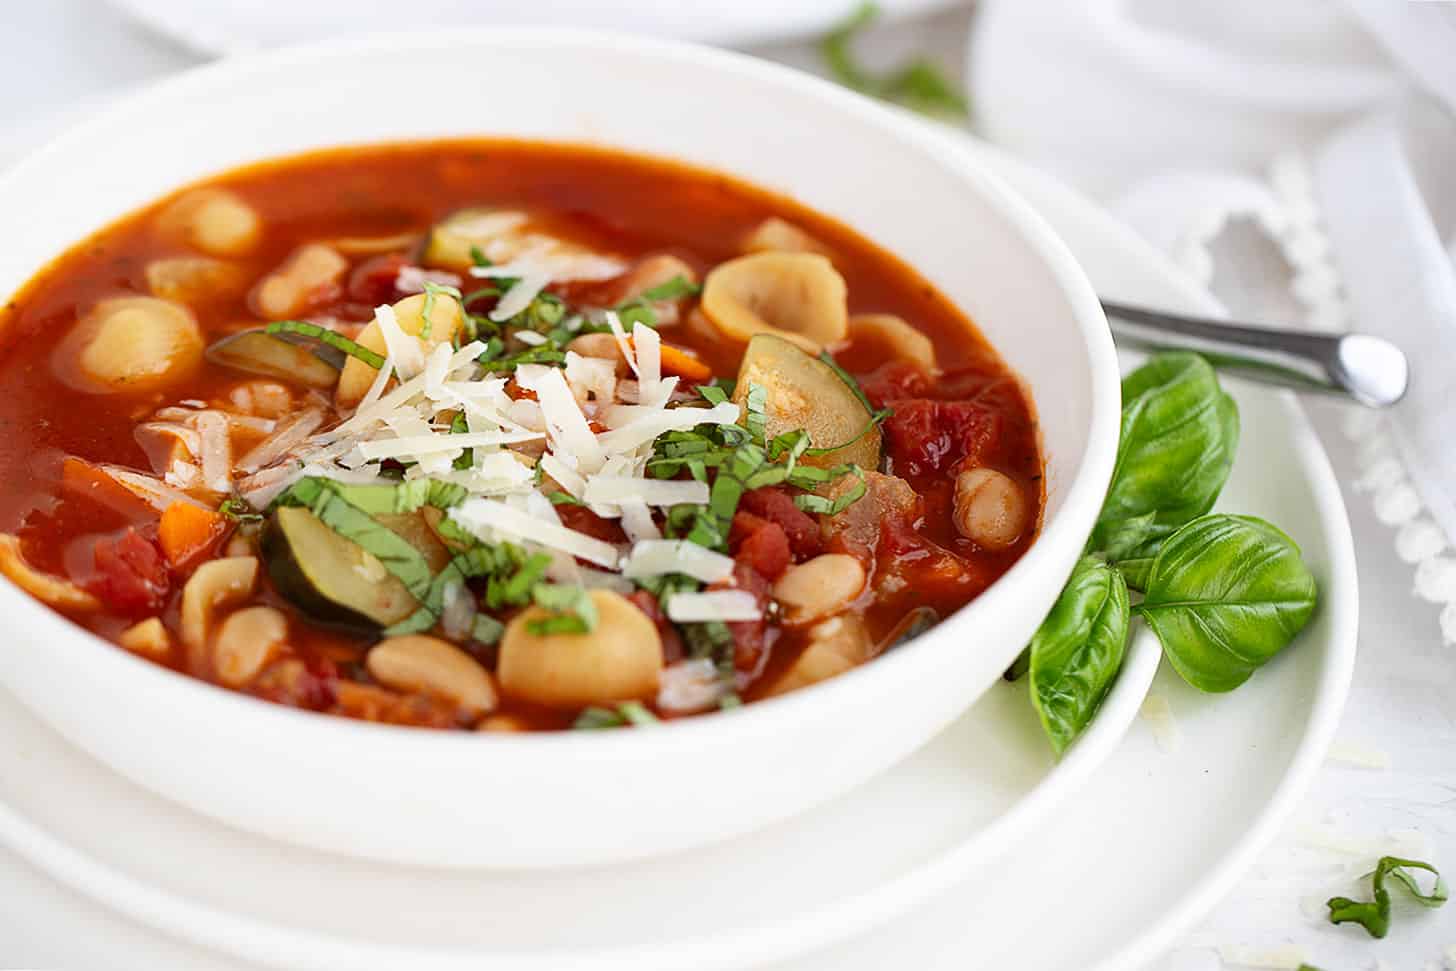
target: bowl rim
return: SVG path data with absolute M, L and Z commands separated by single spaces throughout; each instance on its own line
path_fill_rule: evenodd
M 543 51 L 630 53 L 686 69 L 734 74 L 818 100 L 829 110 L 881 129 L 886 135 L 959 177 L 1030 245 L 1066 298 L 1087 360 L 1092 405 L 1086 441 L 1057 513 L 1045 521 L 1035 541 L 1014 565 L 975 599 L 915 641 L 868 664 L 802 690 L 701 717 L 677 720 L 666 730 L 647 732 L 438 732 L 365 722 L 277 705 L 154 664 L 77 625 L 5 580 L 0 585 L 0 603 L 13 610 L 19 628 L 47 633 L 51 650 L 74 652 L 101 645 L 100 660 L 84 659 L 101 676 L 114 679 L 120 691 L 134 690 L 136 681 L 150 678 L 161 701 L 211 703 L 218 716 L 247 720 L 267 734 L 289 730 L 323 741 L 357 738 L 419 752 L 466 746 L 478 756 L 481 744 L 533 754 L 588 745 L 599 755 L 629 749 L 699 747 L 724 735 L 736 737 L 776 722 L 788 724 L 815 709 L 847 708 L 856 696 L 873 694 L 872 678 L 887 680 L 948 640 L 945 635 L 995 608 L 1009 611 L 1036 571 L 1046 570 L 1068 544 L 1081 549 L 1112 475 L 1119 429 L 1120 369 L 1108 325 L 1092 285 L 1067 247 L 1038 213 L 1002 180 L 899 111 L 810 74 L 744 54 L 693 43 L 596 30 L 535 26 L 468 28 L 450 32 L 414 31 L 363 34 L 229 58 L 195 67 L 149 84 L 53 139 L 0 174 L 0 190 L 45 168 L 48 160 L 92 139 L 95 133 L 162 102 L 247 81 L 250 76 L 378 52 L 535 47 Z M 561 139 L 563 144 L 594 144 L 587 140 Z

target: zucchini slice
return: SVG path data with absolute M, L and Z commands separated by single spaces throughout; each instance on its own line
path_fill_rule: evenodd
M 360 546 L 335 532 L 308 510 L 301 507 L 276 508 L 265 527 L 262 538 L 262 551 L 271 578 L 278 591 L 314 619 L 352 627 L 373 628 L 391 626 L 414 613 L 419 603 L 399 579 L 387 571 L 381 562 Z
M 331 364 L 309 349 L 260 330 L 253 330 L 225 337 L 208 348 L 206 356 L 210 361 L 234 369 L 287 381 L 322 390 L 332 389 L 339 381 L 339 368 Z
M 868 427 L 873 417 L 853 390 L 833 369 L 784 338 L 762 333 L 749 340 L 737 378 L 733 401 L 742 404 L 752 384 L 766 389 L 767 438 L 800 428 L 807 430 L 813 448 L 843 447 L 824 455 L 806 456 L 800 461 L 824 468 L 852 462 L 866 470 L 877 470 L 880 462 L 881 434 L 878 427 Z

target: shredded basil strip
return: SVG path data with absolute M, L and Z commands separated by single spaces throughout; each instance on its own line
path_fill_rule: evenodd
M 1360 902 L 1344 897 L 1333 897 L 1326 902 L 1329 912 L 1328 919 L 1333 925 L 1348 922 L 1359 923 L 1373 938 L 1384 938 L 1389 931 L 1392 911 L 1390 892 L 1386 885 L 1386 877 L 1392 877 L 1407 890 L 1413 899 L 1427 907 L 1436 908 L 1445 904 L 1449 897 L 1449 888 L 1435 867 L 1426 862 L 1386 856 L 1379 860 L 1374 871 L 1370 874 L 1374 899 L 1369 902 Z M 1430 893 L 1423 892 L 1409 869 L 1425 870 L 1436 877 Z
M 599 619 L 595 604 L 585 588 L 574 585 L 538 583 L 532 587 L 531 597 L 535 605 L 549 612 L 550 616 L 530 621 L 526 626 L 529 632 L 538 636 L 557 634 L 584 634 L 594 630 Z
M 474 464 L 474 448 L 462 448 L 462 454 L 453 461 L 452 467 L 457 470 L 467 470 L 472 468 Z M 450 427 L 451 434 L 465 434 L 469 432 L 468 421 L 464 412 L 460 411 L 453 416 Z
M 715 406 L 727 402 L 730 396 L 724 389 L 715 385 L 695 386 L 695 389 L 704 400 L 711 406 Z
M 221 502 L 217 510 L 223 516 L 235 522 L 242 523 L 252 523 L 261 522 L 264 517 L 255 511 L 246 501 L 233 497 L 229 497 Z
M 271 334 L 293 334 L 319 341 L 361 361 L 377 371 L 383 368 L 386 358 L 353 340 L 327 328 L 306 321 L 294 320 L 286 320 L 269 323 L 264 332 Z
M 508 547 L 519 558 L 512 573 L 499 572 L 491 576 L 487 587 L 486 604 L 494 610 L 512 606 L 523 606 L 532 600 L 533 587 L 543 578 L 552 558 L 544 553 L 526 555 L 516 547 Z
M 621 703 L 612 708 L 593 706 L 583 710 L 573 724 L 574 730 L 597 730 L 630 726 L 646 726 L 660 724 L 660 720 L 640 702 L 631 701 Z
M 471 639 L 484 645 L 491 645 L 499 641 L 505 630 L 505 625 L 494 617 L 484 613 L 477 613 L 472 624 Z
M 297 483 L 275 500 L 274 506 L 297 506 L 307 508 L 334 532 L 358 545 L 371 554 L 419 600 L 424 600 L 432 586 L 430 569 L 422 554 L 402 537 L 378 522 L 365 510 L 344 497 L 333 481 L 319 478 L 306 478 Z M 389 489 L 394 487 L 370 487 L 355 487 L 357 489 Z
M 437 296 L 444 295 L 459 301 L 463 300 L 459 288 L 437 284 L 426 279 L 423 283 L 425 298 L 421 312 L 422 324 L 419 337 L 427 340 L 431 337 L 433 326 L 432 314 L 434 309 Z
M 663 283 L 643 291 L 637 299 L 653 302 L 662 302 L 678 300 L 690 296 L 696 295 L 701 292 L 701 286 L 688 280 L 685 276 L 678 274 Z

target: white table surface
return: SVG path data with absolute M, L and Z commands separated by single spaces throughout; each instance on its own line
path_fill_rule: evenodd
M 1292 947 L 1326 971 L 1386 967 L 1395 971 L 1456 970 L 1456 903 L 1432 914 L 1398 909 L 1396 925 L 1387 941 L 1371 942 L 1355 927 L 1333 928 L 1323 921 L 1322 906 L 1337 867 L 1327 845 L 1340 842 L 1369 851 L 1413 845 L 1456 878 L 1456 654 L 1440 644 L 1434 608 L 1412 597 L 1410 567 L 1396 557 L 1389 529 L 1374 518 L 1367 498 L 1349 487 L 1358 472 L 1354 448 L 1341 433 L 1342 407 L 1317 401 L 1309 408 L 1344 488 L 1360 558 L 1362 628 L 1360 657 L 1341 735 L 1347 749 L 1389 755 L 1388 769 L 1358 768 L 1333 760 L 1322 773 L 1295 822 L 1197 933 L 1160 963 L 1160 971 L 1205 971 L 1238 965 L 1238 954 Z M 49 130 L 57 117 L 79 115 L 109 93 L 197 64 L 199 57 L 129 21 L 98 0 L 0 0 L 0 113 L 8 139 Z M 0 850 L 0 967 L 72 968 L 133 967 L 142 953 L 151 967 L 200 967 L 196 954 L 62 887 L 6 850 Z M 868 59 L 888 63 L 912 51 L 930 53 L 957 74 L 971 13 L 959 11 L 875 31 L 866 44 Z M 757 52 L 811 70 L 818 66 L 812 48 L 796 44 Z M 42 928 L 23 916 L 36 913 L 52 916 Z M 1224 293 L 1237 306 L 1239 294 Z

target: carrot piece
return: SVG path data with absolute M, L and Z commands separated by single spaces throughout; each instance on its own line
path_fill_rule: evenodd
M 90 462 L 73 456 L 67 456 L 62 463 L 62 488 L 68 491 L 95 501 L 131 519 L 144 520 L 153 518 L 156 512 L 151 505 L 111 477 L 105 470 Z
M 713 376 L 711 368 L 694 354 L 686 350 L 663 342 L 660 346 L 661 367 L 663 374 L 679 376 L 690 382 L 697 383 L 710 380 Z
M 168 562 L 174 569 L 184 567 L 214 547 L 228 529 L 228 519 L 219 513 L 192 504 L 178 501 L 168 506 L 162 514 L 159 527 L 159 543 Z

